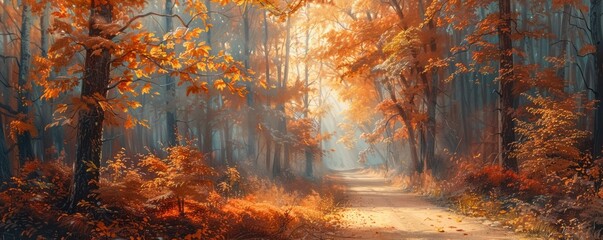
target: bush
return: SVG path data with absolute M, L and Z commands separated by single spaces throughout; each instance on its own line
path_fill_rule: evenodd
M 474 172 L 470 172 L 466 177 L 466 181 L 475 192 L 484 194 L 493 193 L 502 196 L 516 196 L 520 199 L 528 201 L 532 200 L 535 197 L 547 193 L 546 189 L 543 184 L 535 180 L 529 178 L 525 175 L 516 173 L 510 170 L 506 170 L 502 167 L 497 165 L 489 165 L 491 166 L 486 166 Z
M 333 229 L 338 222 L 336 188 L 324 183 L 308 183 L 299 178 L 286 185 L 279 184 L 251 175 L 241 173 L 234 167 L 217 170 L 205 164 L 202 154 L 193 146 L 178 146 L 166 149 L 167 157 L 161 158 L 151 154 L 143 155 L 138 163 L 127 157 L 123 149 L 101 169 L 99 203 L 82 202 L 80 212 L 70 213 L 62 209 L 68 197 L 71 177 L 69 168 L 57 162 L 32 162 L 27 164 L 19 175 L 13 178 L 5 190 L 0 191 L 0 231 L 5 238 L 24 239 L 50 238 L 55 239 L 113 239 L 117 238 L 154 239 L 160 237 L 170 239 L 210 239 L 243 238 L 284 239 L 310 237 L 315 238 Z

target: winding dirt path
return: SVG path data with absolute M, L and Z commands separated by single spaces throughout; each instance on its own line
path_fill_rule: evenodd
M 528 239 L 498 227 L 492 227 L 482 224 L 483 220 L 463 216 L 449 211 L 445 208 L 439 207 L 412 193 L 406 193 L 395 187 L 390 186 L 382 177 L 364 173 L 360 170 L 333 173 L 330 177 L 332 180 L 346 186 L 346 193 L 349 199 L 349 204 L 343 214 L 346 227 L 339 235 L 339 239 L 481 239 Z

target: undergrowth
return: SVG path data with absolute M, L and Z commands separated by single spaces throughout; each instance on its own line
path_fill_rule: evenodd
M 167 150 L 168 156 L 164 158 L 149 154 L 133 159 L 127 158 L 123 151 L 101 168 L 102 176 L 96 202 L 80 202 L 78 211 L 72 212 L 64 211 L 68 196 L 71 177 L 69 168 L 57 162 L 31 162 L 24 167 L 20 174 L 4 185 L 0 195 L 0 229 L 3 239 L 146 239 L 283 239 L 300 238 L 315 239 L 334 231 L 339 225 L 339 204 L 342 200 L 342 194 L 339 187 L 323 182 L 309 182 L 298 177 L 284 181 L 271 181 L 254 175 L 240 167 L 210 167 L 204 163 L 202 154 L 192 147 L 178 146 Z
M 477 160 L 457 159 L 457 169 L 452 170 L 455 174 L 439 181 L 430 174 L 417 174 L 409 176 L 396 176 L 390 178 L 391 183 L 402 188 L 428 196 L 448 206 L 455 211 L 464 215 L 481 218 L 487 221 L 500 223 L 498 227 L 509 228 L 516 232 L 546 239 L 601 239 L 603 226 L 603 207 L 602 192 L 595 191 L 593 183 L 589 178 L 574 174 L 564 178 L 557 174 L 550 173 L 546 178 L 535 178 L 527 172 L 516 173 L 488 163 L 481 163 Z

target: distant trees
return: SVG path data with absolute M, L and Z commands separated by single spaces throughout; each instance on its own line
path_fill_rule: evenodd
M 322 52 L 328 61 L 336 67 L 339 95 L 355 109 L 360 109 L 362 105 L 377 106 L 369 110 L 348 112 L 348 121 L 359 127 L 351 130 L 363 132 L 364 140 L 373 144 L 367 150 L 379 158 L 378 149 L 388 148 L 398 137 L 408 144 L 408 161 L 398 163 L 410 172 L 439 171 L 449 163 L 442 159 L 444 154 L 452 153 L 478 156 L 485 162 L 497 162 L 505 168 L 518 172 L 526 161 L 524 154 L 519 161 L 516 146 L 526 144 L 525 131 L 516 128 L 516 122 L 525 122 L 531 115 L 527 113 L 537 95 L 543 96 L 549 104 L 560 104 L 573 97 L 582 99 L 574 103 L 580 117 L 571 119 L 579 124 L 567 128 L 595 129 L 592 135 L 593 147 L 600 146 L 598 110 L 588 112 L 589 99 L 596 99 L 600 96 L 592 86 L 597 86 L 598 60 L 597 56 L 601 20 L 597 16 L 601 4 L 596 0 L 584 5 L 578 1 L 542 2 L 522 2 L 507 0 L 469 2 L 463 1 L 427 1 L 407 2 L 393 1 L 334 1 L 330 12 L 337 11 L 331 31 L 325 35 L 329 44 Z M 582 155 L 588 150 L 598 157 L 599 150 L 584 149 L 584 142 L 588 137 L 582 134 L 571 142 L 576 147 L 581 146 Z M 363 121 L 376 125 L 371 129 L 361 128 Z M 362 94 L 370 96 L 380 102 L 368 102 Z M 581 13 L 590 8 L 590 21 Z M 358 117 L 370 113 L 373 119 Z M 387 130 L 393 127 L 396 133 L 389 135 Z M 595 71 L 587 70 L 594 61 Z M 572 37 L 570 33 L 575 33 L 580 37 Z

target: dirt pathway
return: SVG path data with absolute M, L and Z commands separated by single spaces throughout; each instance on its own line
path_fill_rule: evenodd
M 347 171 L 336 173 L 330 176 L 335 181 L 347 186 L 346 193 L 349 198 L 349 205 L 343 214 L 348 227 L 341 232 L 339 239 L 527 239 L 498 227 L 485 226 L 480 220 L 460 215 L 449 211 L 445 208 L 439 207 L 427 201 L 415 194 L 402 192 L 399 188 L 393 187 L 386 183 L 383 177 L 368 174 L 361 171 Z

